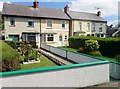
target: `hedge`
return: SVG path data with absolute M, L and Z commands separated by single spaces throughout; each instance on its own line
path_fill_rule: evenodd
M 7 71 L 11 71 L 20 69 L 19 61 L 19 57 L 18 54 L 15 49 L 14 49 L 7 44 L 3 41 L 0 40 L 1 44 L 2 42 L 2 48 L 1 46 L 0 50 L 2 50 L 2 58 L 0 60 L 0 71 L 5 71 L 3 72 Z
M 18 41 L 3 41 L 13 48 L 16 49 L 20 46 L 20 42 Z
M 120 38 L 101 38 L 97 37 L 85 36 L 73 36 L 75 37 L 70 37 L 69 40 L 69 46 L 72 48 L 78 49 L 78 48 L 86 46 L 85 45 L 85 41 L 88 40 L 97 40 L 100 46 L 99 50 L 100 52 L 103 56 L 114 57 L 119 54 L 120 54 Z

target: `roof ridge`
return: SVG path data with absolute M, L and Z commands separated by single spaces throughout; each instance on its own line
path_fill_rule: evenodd
M 94 13 L 85 12 L 75 11 L 71 11 L 73 10 L 69 11 L 70 12 L 82 13 L 91 14 L 97 15 Z

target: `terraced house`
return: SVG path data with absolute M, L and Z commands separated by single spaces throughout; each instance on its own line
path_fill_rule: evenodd
M 101 17 L 101 13 L 99 10 L 96 14 L 92 13 L 80 12 L 74 11 L 70 11 L 68 5 L 66 5 L 64 9 L 64 12 L 68 15 L 71 20 L 70 21 L 70 26 L 69 24 L 70 28 L 70 36 L 77 36 L 84 35 L 89 36 L 100 37 L 104 37 L 106 36 L 107 26 L 107 21 L 106 21 Z
M 34 3 L 33 1 L 33 6 L 27 6 L 23 5 L 11 4 L 4 3 L 3 7 L 2 16 L 4 17 L 5 31 L 5 39 L 8 40 L 28 41 L 32 44 L 34 45 L 38 45 L 40 48 L 40 43 L 43 43 L 54 46 L 62 46 L 67 45 L 69 32 L 69 18 L 64 12 L 64 11 L 58 9 L 46 8 L 39 7 L 39 2 L 35 1 Z
M 73 11 L 69 11 L 69 9 L 68 4 L 66 7 L 65 5 L 64 11 L 60 9 L 46 8 L 39 7 L 39 2 L 36 0 L 33 2 L 33 6 L 28 6 L 16 4 L 12 4 L 4 3 L 3 7 L 2 16 L 4 18 L 5 30 L 5 40 L 11 40 L 24 41 L 28 41 L 33 45 L 38 45 L 39 48 L 40 46 L 40 44 L 43 43 L 53 46 L 64 46 L 68 45 L 68 40 L 69 36 L 71 36 L 78 35 L 76 36 L 85 35 L 90 35 L 100 37 L 106 37 L 107 23 L 101 16 L 101 12 L 97 12 L 97 14 L 80 12 Z

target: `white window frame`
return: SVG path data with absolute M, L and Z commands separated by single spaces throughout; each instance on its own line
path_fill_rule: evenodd
M 81 32 L 82 30 L 82 22 L 80 20 L 78 23 L 78 28 Z
M 54 42 L 54 38 L 54 34 L 47 34 L 46 38 L 47 36 L 47 42 Z M 53 37 L 53 41 L 48 41 L 48 37 L 52 37 Z M 51 36 L 48 36 L 49 35 Z M 53 36 L 52 36 L 52 35 L 53 35 Z
M 90 32 L 90 28 L 91 30 L 90 25 L 92 24 L 90 24 L 91 23 L 87 23 L 87 32 Z M 88 24 L 89 24 L 89 26 L 88 28 Z
M 103 24 L 101 22 L 99 28 L 99 32 L 103 32 Z M 101 27 L 102 29 L 101 31 L 100 29 Z
M 27 27 L 34 27 L 34 20 L 28 20 L 27 25 Z M 33 26 L 29 26 L 28 22 L 30 21 L 33 22 Z
M 14 17 L 10 17 L 9 20 L 9 26 L 14 27 L 15 27 L 15 19 Z M 11 25 L 11 19 L 13 19 L 14 21 L 14 25 Z
M 64 21 L 63 19 L 61 22 L 61 28 L 64 29 L 66 28 L 66 23 L 65 19 Z M 65 25 L 65 27 L 62 27 L 63 24 Z M 64 22 L 64 23 L 63 23 L 63 22 Z
M 52 28 L 53 26 L 53 20 L 46 20 L 46 28 Z M 48 21 L 51 21 L 52 27 L 48 27 L 48 23 L 47 25 Z
M 64 40 L 68 40 L 68 38 L 66 34 L 64 37 Z
M 92 26 L 92 32 L 95 32 L 96 30 L 96 25 L 93 21 Z

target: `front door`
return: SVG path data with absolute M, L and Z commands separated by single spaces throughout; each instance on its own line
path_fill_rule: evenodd
M 63 46 L 63 38 L 61 34 L 59 37 L 59 46 Z

